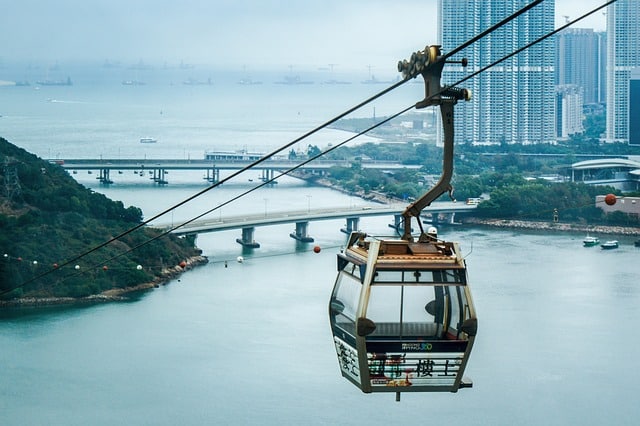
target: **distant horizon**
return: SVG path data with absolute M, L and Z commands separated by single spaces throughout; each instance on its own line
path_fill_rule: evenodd
M 123 1 L 109 0 L 41 2 L 34 1 L 7 3 L 0 18 L 0 36 L 5 42 L 0 53 L 0 80 L 3 65 L 20 63 L 43 67 L 55 64 L 87 63 L 100 64 L 106 61 L 128 65 L 140 62 L 157 66 L 164 64 L 190 64 L 234 70 L 246 66 L 251 69 L 270 70 L 287 69 L 291 64 L 299 71 L 333 66 L 335 70 L 358 71 L 371 65 L 373 74 L 395 72 L 397 62 L 428 45 L 438 44 L 438 13 L 436 0 L 403 0 L 391 4 L 382 0 L 355 0 L 348 2 L 336 0 L 289 2 L 242 0 L 221 0 L 209 3 L 195 0 L 167 1 L 160 5 L 150 0 Z M 601 4 L 606 0 L 553 0 L 555 5 L 556 28 Z M 598 32 L 607 28 L 603 12 L 599 12 L 576 24 L 576 28 L 592 28 Z
M 132 63 L 121 63 L 114 61 L 85 61 L 57 62 L 53 64 L 26 62 L 0 65 L 0 86 L 18 84 L 36 86 L 38 81 L 60 81 L 70 79 L 72 84 L 82 81 L 106 81 L 110 80 L 132 84 L 153 84 L 167 79 L 174 84 L 186 84 L 201 85 L 228 82 L 243 82 L 247 84 L 266 83 L 287 83 L 286 79 L 300 78 L 300 83 L 358 83 L 375 81 L 381 84 L 394 82 L 401 78 L 401 74 L 397 70 L 397 60 L 389 64 L 388 68 L 384 70 L 371 67 L 367 65 L 354 69 L 346 69 L 320 64 L 316 66 L 279 66 L 274 64 L 269 66 L 260 67 L 241 66 L 234 68 L 221 64 L 149 63 Z
M 343 66 L 333 63 L 310 63 L 304 64 L 288 63 L 252 64 L 246 63 L 242 64 L 216 63 L 201 61 L 186 62 L 182 61 L 173 61 L 161 59 L 153 60 L 143 60 L 139 59 L 134 61 L 120 60 L 110 58 L 102 59 L 81 58 L 75 59 L 57 60 L 37 59 L 29 60 L 21 59 L 9 61 L 4 58 L 0 57 L 0 75 L 4 70 L 17 68 L 55 70 L 67 67 L 91 67 L 95 68 L 150 71 L 181 69 L 186 71 L 192 69 L 204 69 L 245 73 L 257 71 L 266 71 L 271 72 L 282 71 L 288 74 L 299 72 L 333 72 L 337 73 L 344 72 L 359 72 L 363 71 L 367 73 L 376 71 L 380 68 L 369 64 L 349 66 Z M 398 60 L 407 58 L 390 59 L 390 61 L 387 68 L 393 72 L 400 74 L 397 70 L 397 64 Z
M 6 72 L 33 71 L 56 72 L 69 68 L 79 68 L 84 67 L 98 69 L 107 69 L 144 72 L 148 71 L 181 70 L 186 72 L 190 70 L 202 71 L 237 73 L 240 78 L 258 73 L 280 73 L 284 75 L 291 75 L 315 73 L 321 73 L 341 75 L 356 75 L 374 76 L 381 79 L 388 79 L 400 74 L 397 70 L 398 61 L 409 57 L 412 52 L 408 52 L 404 57 L 390 58 L 387 64 L 381 65 L 374 65 L 370 63 L 342 65 L 334 62 L 298 63 L 293 62 L 271 63 L 252 63 L 212 62 L 208 59 L 188 61 L 184 59 L 148 58 L 144 59 L 118 58 L 114 57 L 96 58 L 83 57 L 60 59 L 34 58 L 30 59 L 23 58 L 9 59 L 0 55 L 0 81 L 7 80 Z M 594 30 L 594 32 L 607 32 L 597 30 L 593 28 L 584 28 Z

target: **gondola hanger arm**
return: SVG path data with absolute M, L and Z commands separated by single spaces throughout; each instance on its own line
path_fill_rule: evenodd
M 415 78 L 418 74 L 422 75 L 425 85 L 425 98 L 414 106 L 419 109 L 431 106 L 439 106 L 441 114 L 444 133 L 443 167 L 440 179 L 430 190 L 408 206 L 402 214 L 404 221 L 404 228 L 402 239 L 412 241 L 411 226 L 411 217 L 419 218 L 421 211 L 447 191 L 452 197 L 453 189 L 450 182 L 453 174 L 454 142 L 454 106 L 458 100 L 470 100 L 471 94 L 469 90 L 450 87 L 443 87 L 440 81 L 444 65 L 454 61 L 446 61 L 440 50 L 439 45 L 426 46 L 423 51 L 413 53 L 409 61 L 405 60 L 398 63 L 398 70 L 403 73 L 403 79 Z M 427 237 L 422 230 L 421 222 L 417 220 L 421 231 L 420 241 Z M 468 61 L 464 60 L 456 62 L 466 66 Z

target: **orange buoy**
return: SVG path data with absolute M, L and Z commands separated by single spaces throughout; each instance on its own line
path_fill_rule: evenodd
M 607 194 L 604 199 L 605 203 L 610 206 L 615 204 L 617 200 L 616 196 L 613 194 Z
M 320 253 L 321 249 L 321 247 L 317 245 L 313 248 L 314 253 Z
M 181 261 L 179 265 L 180 267 L 184 269 L 187 265 L 188 264 L 184 261 Z

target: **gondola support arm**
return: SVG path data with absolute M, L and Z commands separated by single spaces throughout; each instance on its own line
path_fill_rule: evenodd
M 445 63 L 453 63 L 445 60 L 438 45 L 426 46 L 424 50 L 413 53 L 409 61 L 405 60 L 398 63 L 398 70 L 403 73 L 403 79 L 415 78 L 418 74 L 422 75 L 425 85 L 425 98 L 414 106 L 419 109 L 431 106 L 439 106 L 443 125 L 443 167 L 442 174 L 438 182 L 427 192 L 408 206 L 402 214 L 404 221 L 404 226 L 402 239 L 412 241 L 413 237 L 411 233 L 411 218 L 416 217 L 421 231 L 419 239 L 421 241 L 430 238 L 424 231 L 419 218 L 421 211 L 447 191 L 453 199 L 453 189 L 451 185 L 451 179 L 453 174 L 454 152 L 454 106 L 458 100 L 471 100 L 471 93 L 466 89 L 442 86 L 440 80 Z M 464 60 L 456 62 L 466 66 L 468 61 Z

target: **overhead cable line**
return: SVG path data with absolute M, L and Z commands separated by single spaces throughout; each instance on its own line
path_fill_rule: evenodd
M 410 79 L 403 79 L 374 95 L 362 102 L 329 120 L 279 148 L 265 155 L 259 159 L 193 195 L 114 237 L 60 264 L 56 268 L 50 269 L 26 281 L 13 289 L 0 292 L 1 296 L 46 276 L 63 267 L 69 265 L 86 256 L 116 241 L 200 196 L 220 185 L 262 163 L 283 150 L 287 149 L 355 111 L 406 83 Z M 615 2 L 617 0 L 613 0 L 570 22 L 556 30 L 503 58 L 462 79 L 449 87 L 454 87 L 503 61 L 549 37 L 561 30 L 601 9 L 606 6 Z M 545 0 L 536 0 L 461 45 L 444 57 L 448 57 L 498 29 L 540 3 Z M 373 126 L 344 141 L 340 144 L 306 161 L 285 173 L 289 173 L 299 167 L 341 146 L 378 126 Z M 245 193 L 226 202 L 213 209 L 186 222 L 182 226 L 196 220 L 204 215 L 245 195 Z M 413 105 L 394 115 L 388 119 L 394 118 L 413 108 Z M 147 241 L 150 242 L 166 234 L 166 233 Z M 268 181 L 269 183 L 283 175 L 282 174 Z M 260 185 L 247 192 L 248 193 L 261 187 Z
M 341 147 L 362 135 L 392 120 L 414 108 L 414 105 L 410 105 L 402 110 L 390 116 L 386 117 L 373 125 L 320 153 L 303 161 L 271 178 L 253 187 L 194 217 L 177 225 L 173 226 L 159 234 L 110 258 L 105 260 L 99 264 L 92 265 L 86 270 L 80 270 L 65 277 L 60 280 L 56 284 L 94 269 L 99 268 L 104 264 L 126 255 L 142 247 L 167 235 L 174 231 L 187 225 L 261 188 L 274 182 L 278 179 L 331 152 Z M 40 278 L 36 277 L 12 289 L 20 288 Z
M 277 154 L 316 133 L 375 100 L 394 90 L 404 84 L 408 80 L 400 80 L 392 85 L 322 124 L 275 150 L 271 152 L 227 177 L 196 193 L 184 200 L 170 207 L 124 232 L 99 245 L 87 252 L 61 264 L 61 266 L 65 266 L 77 260 L 85 255 L 89 254 L 115 241 L 166 214 L 202 195 L 210 190 L 251 169 Z M 481 38 L 496 30 L 517 17 L 539 3 L 544 0 L 536 0 L 518 11 L 481 33 Z M 465 47 L 479 39 L 478 35 L 460 46 Z
M 135 226 L 80 254 L 57 265 L 57 267 L 48 270 L 30 279 L 16 288 L 22 287 L 28 284 L 46 276 L 63 267 L 69 265 L 90 254 L 114 242 L 135 231 L 170 212 L 182 206 L 239 175 L 255 167 L 282 151 L 294 145 L 364 106 L 371 102 L 395 89 L 406 82 L 406 80 L 401 80 L 344 112 L 327 121 L 319 126 L 275 150 L 217 182 L 183 200 L 180 202 L 141 222 Z M 14 290 L 0 292 L 0 296 Z

